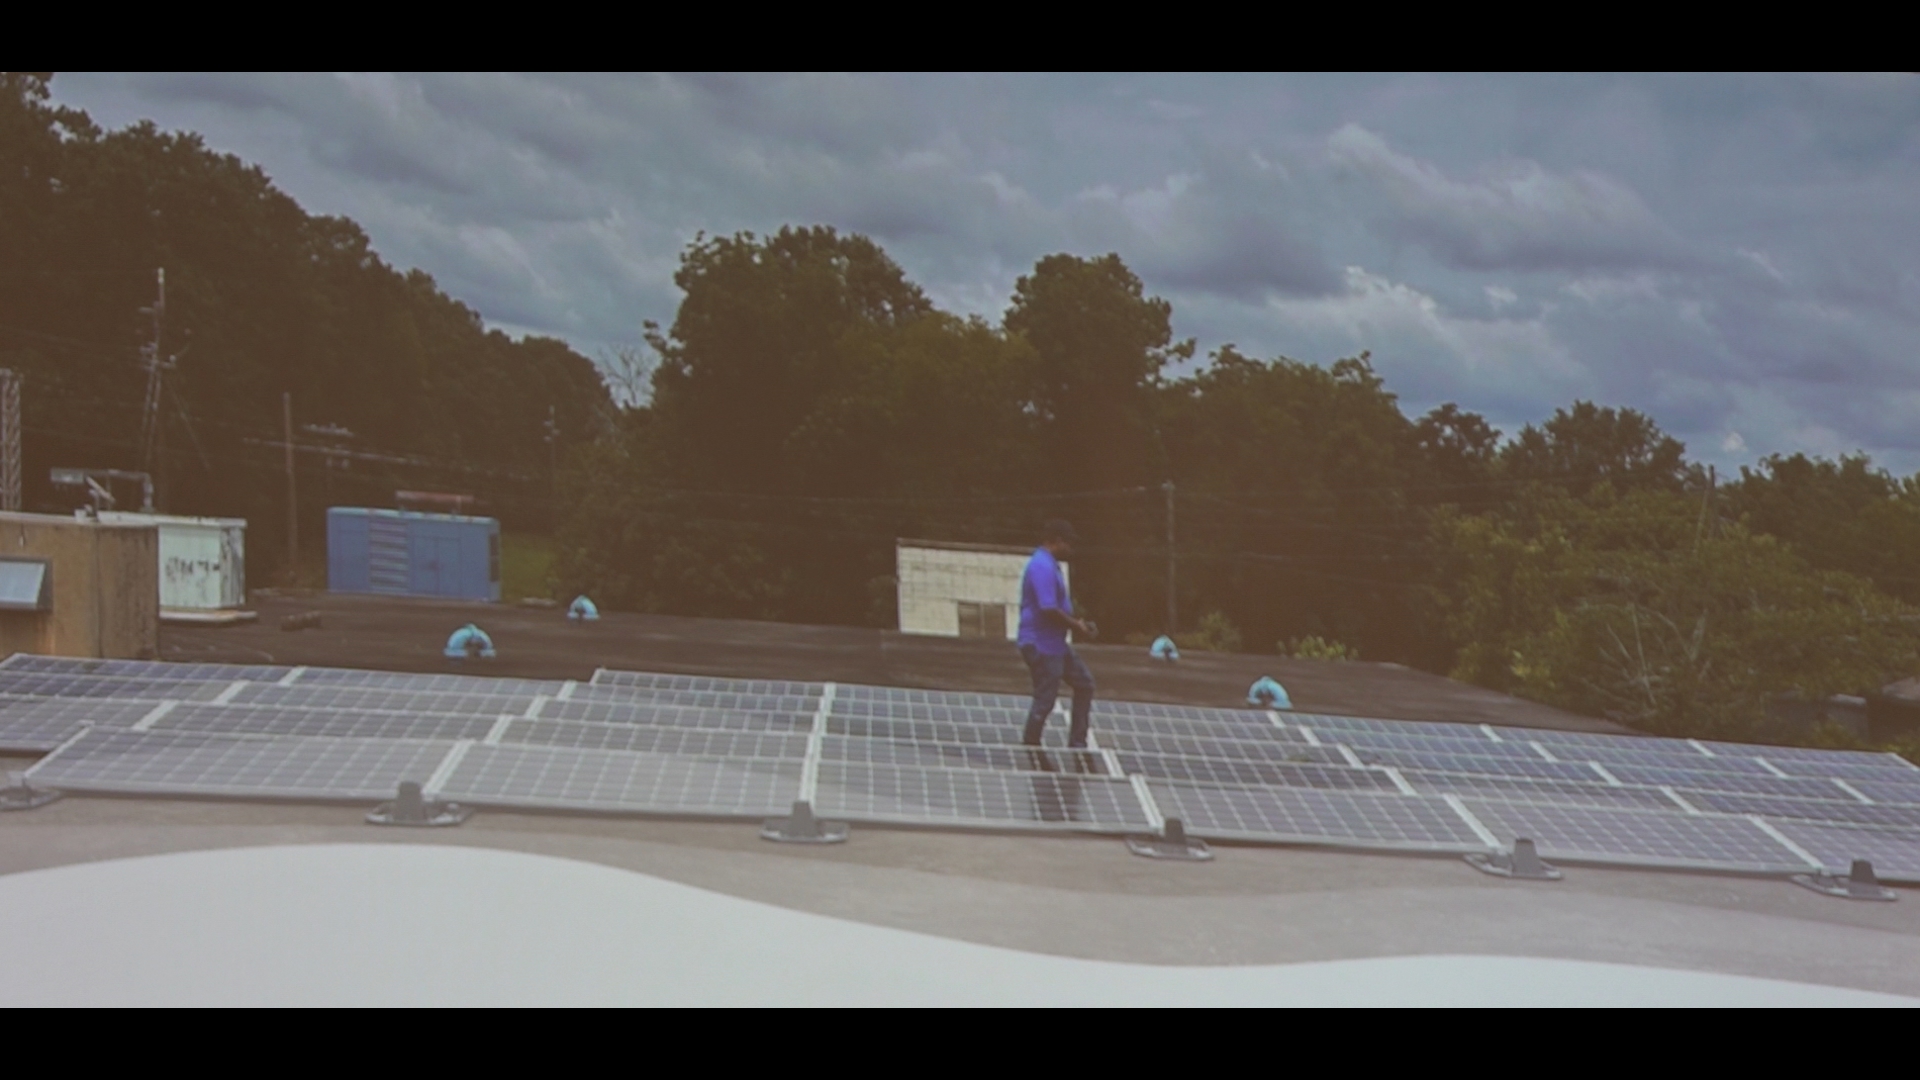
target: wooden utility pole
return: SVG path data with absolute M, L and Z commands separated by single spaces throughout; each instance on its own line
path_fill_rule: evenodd
M 1709 484 L 1703 495 L 1703 501 L 1700 517 L 1697 525 L 1694 549 L 1698 551 L 1702 539 L 1705 534 L 1713 500 L 1716 494 L 1717 486 L 1717 475 L 1715 466 L 1709 464 Z
M 289 585 L 297 583 L 298 550 L 297 531 L 297 505 L 295 479 L 293 429 L 291 421 L 291 392 L 283 392 L 283 425 L 285 444 L 285 465 L 287 482 L 288 542 L 288 561 L 287 576 Z
M 1162 483 L 1166 503 L 1167 580 L 1166 594 L 1167 604 L 1167 634 L 1172 635 L 1178 631 L 1177 611 L 1175 537 L 1175 486 L 1171 480 Z

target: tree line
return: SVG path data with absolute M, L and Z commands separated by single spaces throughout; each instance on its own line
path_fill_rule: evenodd
M 52 105 L 45 73 L 0 73 L 0 261 L 0 366 L 22 374 L 24 507 L 69 510 L 79 497 L 48 482 L 54 467 L 145 469 L 153 474 L 162 511 L 248 518 L 256 586 L 277 577 L 287 522 L 283 395 L 291 395 L 301 532 L 319 536 L 327 504 L 392 505 L 396 490 L 420 488 L 477 495 L 514 527 L 545 527 L 555 515 L 550 461 L 611 423 L 612 403 L 595 364 L 556 339 L 509 340 L 419 271 L 400 271 L 379 259 L 362 228 L 348 219 L 307 214 L 259 168 L 208 149 L 195 134 L 162 132 L 149 123 L 106 131 L 80 110 Z M 144 346 L 152 345 L 159 270 L 167 289 L 157 352 L 167 359 L 151 440 Z M 138 504 L 138 488 L 116 492 L 123 507 Z
M 1197 344 L 1172 339 L 1170 310 L 1117 257 L 1046 256 L 1018 280 L 1000 322 L 942 312 L 872 240 L 820 227 L 699 238 L 685 250 L 676 280 L 685 297 L 670 327 L 648 326 L 651 398 L 623 409 L 608 436 L 578 449 L 565 472 L 559 579 L 618 608 L 694 615 L 886 626 L 894 619 L 893 549 L 897 537 L 1031 544 L 1043 518 L 1064 515 L 1079 527 L 1077 598 L 1111 635 L 1138 641 L 1168 631 L 1182 644 L 1397 661 L 1660 732 L 1737 735 L 1766 727 L 1771 702 L 1866 690 L 1914 672 L 1920 593 L 1920 482 L 1876 471 L 1866 458 L 1770 457 L 1734 477 L 1716 477 L 1644 413 L 1577 401 L 1508 437 L 1457 403 L 1408 416 L 1365 354 L 1320 365 L 1219 347 L 1184 375 L 1171 371 Z

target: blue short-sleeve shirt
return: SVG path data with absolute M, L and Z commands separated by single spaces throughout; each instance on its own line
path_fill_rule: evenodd
M 1041 612 L 1051 609 L 1071 615 L 1072 607 L 1065 579 L 1059 563 L 1052 553 L 1043 547 L 1036 550 L 1027 564 L 1023 575 L 1018 643 L 1022 647 L 1032 645 L 1041 655 L 1063 655 L 1069 652 L 1068 627 L 1042 618 Z

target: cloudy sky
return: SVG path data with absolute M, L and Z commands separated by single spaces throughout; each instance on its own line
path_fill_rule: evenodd
M 1119 253 L 1173 307 L 1179 336 L 1321 363 L 1367 349 L 1411 412 L 1454 400 L 1511 430 L 1579 397 L 1645 409 L 1701 458 L 1731 467 L 1770 452 L 1866 452 L 1903 474 L 1920 462 L 1920 80 L 1912 76 L 1783 77 L 861 76 L 60 75 L 53 93 L 112 127 L 147 118 L 259 164 L 310 211 L 354 217 L 393 264 L 421 268 L 503 330 L 560 335 L 591 355 L 638 340 L 643 319 L 671 320 L 677 253 L 694 234 L 821 223 L 874 236 L 943 307 L 999 319 L 1016 276 L 1048 252 Z

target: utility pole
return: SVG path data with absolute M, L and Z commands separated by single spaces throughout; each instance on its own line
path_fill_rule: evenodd
M 143 471 L 157 479 L 158 503 L 165 505 L 167 492 L 165 468 L 165 425 L 162 414 L 163 372 L 172 366 L 173 358 L 165 356 L 161 350 L 165 308 L 165 290 L 164 267 L 156 270 L 156 299 L 152 307 L 141 309 L 142 313 L 152 315 L 151 341 L 141 347 L 141 356 L 148 375 L 148 380 L 142 422 Z
M 291 392 L 283 392 L 283 421 L 288 508 L 288 560 L 287 577 L 290 586 L 297 582 L 298 551 L 297 530 L 297 505 L 295 479 L 293 429 L 291 418 Z
M 1702 508 L 1696 531 L 1696 537 L 1694 547 L 1697 554 L 1703 536 L 1705 533 L 1711 507 L 1716 494 L 1717 484 L 1716 467 L 1709 464 L 1709 486 L 1703 494 Z
M 1167 570 L 1167 634 L 1172 635 L 1178 631 L 1176 591 L 1175 520 L 1175 485 L 1169 479 L 1162 486 L 1166 502 Z
M 20 400 L 22 376 L 9 369 L 0 369 L 0 510 L 16 512 L 21 509 L 22 496 L 21 477 L 21 429 Z
M 550 403 L 545 438 L 549 447 L 549 509 L 550 527 L 557 526 L 558 513 L 557 480 L 557 436 L 558 432 L 555 406 Z

